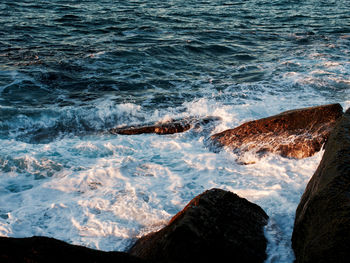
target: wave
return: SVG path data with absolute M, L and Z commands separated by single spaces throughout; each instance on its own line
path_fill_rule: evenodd
M 41 108 L 28 108 L 0 107 L 0 114 L 2 117 L 0 121 L 0 138 L 14 139 L 30 143 L 47 143 L 59 138 L 66 136 L 72 136 L 92 134 L 99 132 L 103 132 L 110 128 L 132 122 L 139 122 L 145 120 L 145 114 L 140 112 L 140 106 L 128 103 L 127 104 L 115 105 L 111 102 L 102 102 L 97 108 L 92 106 L 72 107 L 73 106 L 63 107 Z

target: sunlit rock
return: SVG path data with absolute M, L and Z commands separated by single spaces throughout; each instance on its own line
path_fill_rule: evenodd
M 320 150 L 322 146 L 326 141 L 338 118 L 343 115 L 341 104 L 326 105 L 300 109 L 293 110 L 284 112 L 277 115 L 245 123 L 238 127 L 224 131 L 210 137 L 211 141 L 215 148 L 226 146 L 240 154 L 249 151 L 257 153 L 259 155 L 267 152 L 271 152 L 279 154 L 285 157 L 298 158 L 303 158 L 311 156 Z

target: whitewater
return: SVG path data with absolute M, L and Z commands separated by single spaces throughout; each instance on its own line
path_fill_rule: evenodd
M 350 9 L 347 1 L 233 1 L 197 1 L 190 3 L 183 0 L 163 1 L 72 1 L 68 0 L 40 1 L 5 1 L 0 2 L 0 235 L 10 237 L 49 236 L 71 243 L 108 251 L 114 250 L 125 251 L 141 236 L 161 228 L 195 196 L 210 188 L 219 188 L 231 191 L 261 206 L 270 217 L 265 233 L 268 240 L 267 262 L 293 262 L 294 256 L 290 242 L 296 208 L 307 183 L 322 157 L 323 151 L 309 158 L 298 160 L 271 154 L 261 157 L 249 153 L 240 157 L 226 148 L 217 153 L 208 148 L 207 140 L 211 135 L 252 120 L 274 115 L 286 110 L 331 103 L 340 103 L 346 110 L 350 105 Z M 147 134 L 130 136 L 109 134 L 108 130 L 115 127 L 191 117 L 201 118 L 215 115 L 222 120 L 186 132 L 170 135 Z

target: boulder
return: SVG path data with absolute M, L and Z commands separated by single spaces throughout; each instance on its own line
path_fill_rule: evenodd
M 234 262 L 264 262 L 266 255 L 265 251 L 267 243 L 264 233 L 263 227 L 267 224 L 268 218 L 266 214 L 259 206 L 239 197 L 235 194 L 230 192 L 218 189 L 211 189 L 197 196 L 181 211 L 172 218 L 167 226 L 157 232 L 151 233 L 139 239 L 129 251 L 133 255 L 154 262 L 170 262 L 174 263 L 199 262 L 227 262 L 228 260 Z
M 311 156 L 320 150 L 322 146 L 326 141 L 337 119 L 342 116 L 343 112 L 342 108 L 340 104 L 331 104 L 327 105 L 298 109 L 284 112 L 277 115 L 245 123 L 238 127 L 224 131 L 220 133 L 211 136 L 211 142 L 216 148 L 226 146 L 238 153 L 243 154 L 244 152 L 251 151 L 260 154 L 267 152 L 273 152 L 285 157 L 298 158 L 303 158 Z
M 0 262 L 13 262 L 11 263 L 20 262 L 36 263 L 57 262 L 90 262 L 137 263 L 146 262 L 142 260 L 123 252 L 107 252 L 95 250 L 80 246 L 72 245 L 66 243 L 52 238 L 44 237 L 14 238 L 0 237 Z
M 109 130 L 110 133 L 114 134 L 129 135 L 133 135 L 149 133 L 164 134 L 171 134 L 184 132 L 192 128 L 198 128 L 207 124 L 221 120 L 221 118 L 217 117 L 211 116 L 199 119 L 192 117 L 182 119 L 178 120 L 172 120 L 164 122 L 155 123 L 142 125 L 133 125 L 125 127 L 114 128 Z
M 292 239 L 292 246 L 298 263 L 315 262 L 321 263 L 324 262 L 349 262 L 350 256 L 350 148 L 350 110 L 349 109 L 337 123 L 325 147 L 325 151 L 322 159 L 316 171 L 310 180 L 308 184 L 297 208 Z

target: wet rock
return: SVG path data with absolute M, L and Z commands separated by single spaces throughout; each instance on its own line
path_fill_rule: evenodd
M 325 151 L 322 159 L 316 171 L 310 180 L 301 199 L 297 209 L 292 240 L 292 246 L 294 250 L 296 258 L 296 262 L 304 263 L 305 262 L 349 262 L 350 254 L 349 246 L 350 244 L 350 111 L 348 110 L 337 123 L 325 147 Z
M 234 262 L 263 262 L 266 257 L 265 251 L 267 242 L 264 236 L 263 226 L 267 224 L 268 217 L 264 211 L 258 206 L 230 192 L 218 189 L 211 189 L 197 196 L 181 211 L 172 218 L 166 227 L 156 232 L 147 235 L 139 239 L 129 251 L 133 255 L 155 262 L 177 262 L 181 263 L 192 262 L 227 262 L 228 260 Z
M 303 158 L 308 157 L 319 151 L 329 136 L 330 132 L 333 128 L 336 120 L 343 115 L 341 104 L 326 105 L 306 108 L 293 110 L 284 112 L 277 115 L 245 123 L 236 128 L 227 130 L 211 136 L 211 143 L 215 148 L 226 146 L 238 153 L 242 154 L 249 151 L 254 152 L 260 155 L 266 152 L 273 152 L 285 157 L 298 158 Z
M 20 262 L 36 263 L 57 262 L 104 262 L 137 263 L 146 262 L 142 260 L 123 252 L 107 252 L 95 250 L 80 246 L 71 245 L 61 241 L 52 238 L 44 237 L 14 238 L 0 237 L 0 262 L 13 262 L 11 263 Z
M 193 118 L 194 117 L 189 118 L 185 118 L 180 120 L 171 120 L 166 122 L 154 123 L 152 124 L 138 125 L 123 127 L 110 129 L 109 132 L 113 134 L 129 135 L 133 135 L 149 133 L 164 134 L 171 134 L 184 132 L 192 128 L 198 129 L 199 127 L 207 125 L 207 124 L 221 120 L 221 118 L 217 117 L 210 116 L 201 119 Z
M 150 133 L 163 134 L 171 134 L 184 132 L 190 129 L 191 127 L 190 123 L 184 122 L 170 122 L 166 123 L 163 123 L 155 125 L 143 126 L 130 126 L 122 128 L 115 128 L 110 130 L 110 132 L 114 134 L 129 135 L 134 135 Z

